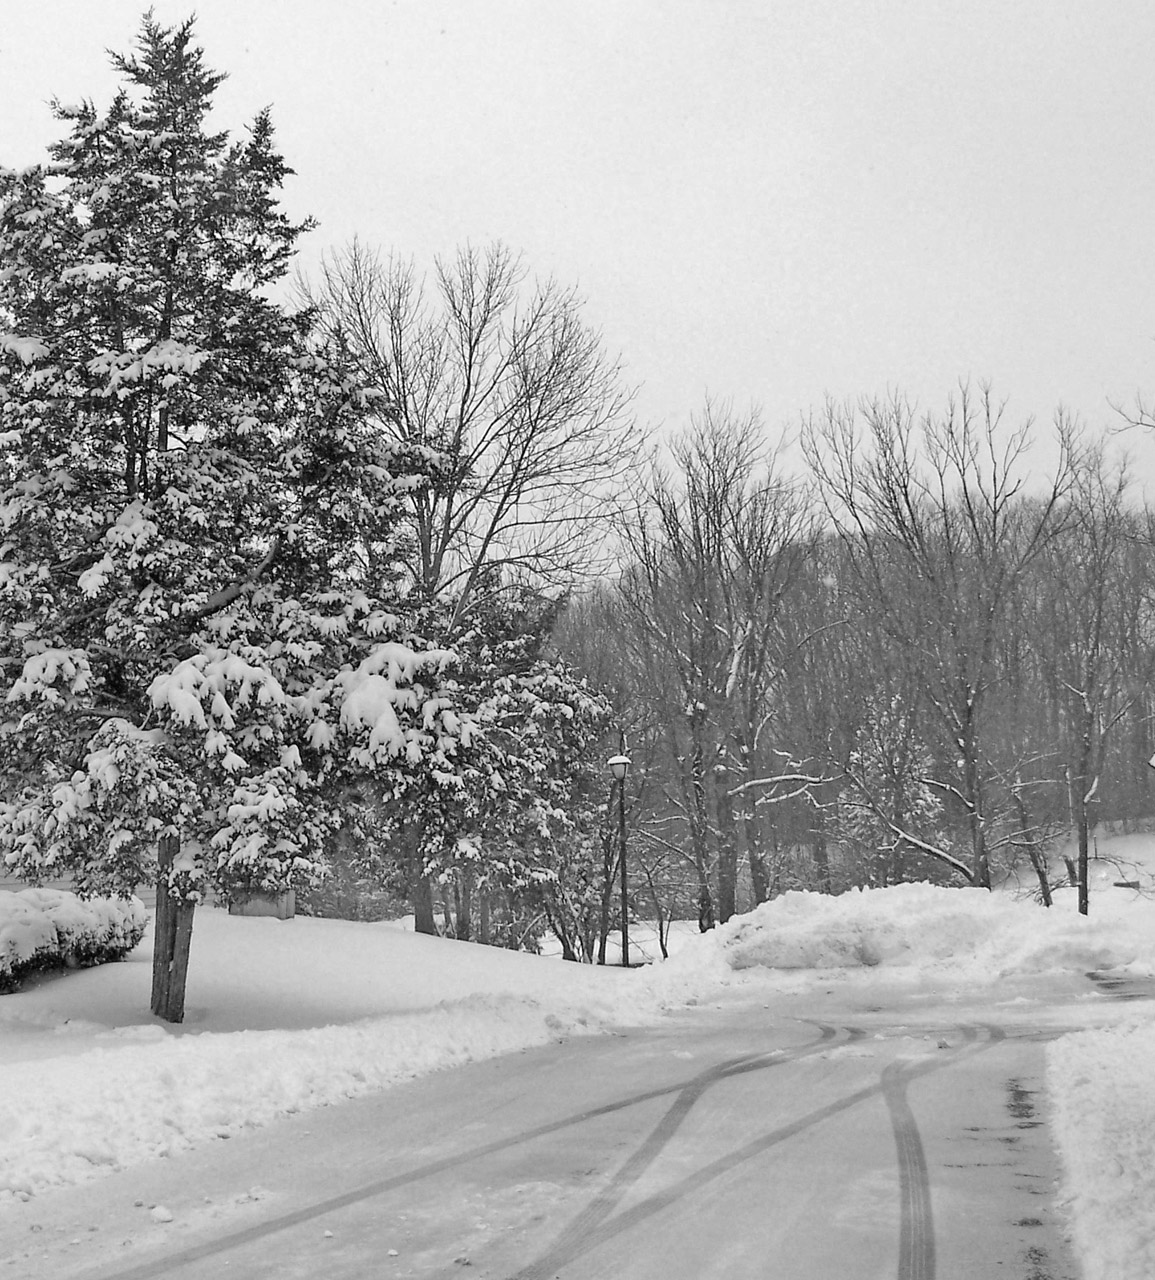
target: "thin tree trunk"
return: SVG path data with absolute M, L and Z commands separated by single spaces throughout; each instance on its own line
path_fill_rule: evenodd
M 769 879 L 762 849 L 764 825 L 756 813 L 754 801 L 747 799 L 743 819 L 743 827 L 747 858 L 750 871 L 751 888 L 755 906 L 766 901 L 769 895 Z M 752 776 L 748 773 L 747 780 Z
M 1080 914 L 1086 916 L 1089 912 L 1089 824 L 1085 805 L 1080 807 L 1078 819 L 1078 910 Z
M 656 925 L 660 950 L 663 959 L 669 959 L 668 943 L 669 931 L 669 922 L 664 911 L 651 876 L 649 882 L 652 900 L 654 904 Z
M 708 881 L 702 869 L 699 866 L 698 925 L 701 933 L 707 932 L 715 927 L 716 923 L 714 904 Z
M 470 941 L 472 936 L 472 914 L 473 874 L 468 868 L 460 872 L 456 893 L 456 936 L 459 941 Z
M 694 862 L 699 878 L 699 928 L 702 933 L 714 928 L 717 922 L 715 900 L 709 884 L 709 823 L 706 803 L 704 753 L 699 720 L 691 718 L 691 770 L 690 787 L 692 804 L 691 813 L 691 837 Z
M 178 1023 L 183 1022 L 189 956 L 195 901 L 173 898 L 169 886 L 169 875 L 179 849 L 179 838 L 165 836 L 158 843 L 158 869 L 154 931 L 154 954 L 152 979 L 151 1010 L 157 1016 L 169 1022 Z
M 1052 895 L 1047 872 L 1046 862 L 1040 854 L 1031 825 L 1026 804 L 1017 785 L 1012 791 L 1017 813 L 1021 837 L 1027 850 L 1028 856 L 1039 883 L 1042 903 L 1048 908 L 1052 906 Z
M 755 905 L 765 902 L 769 896 L 769 879 L 763 855 L 751 845 L 748 852 L 752 891 Z
M 400 834 L 409 884 L 409 896 L 415 919 L 414 928 L 416 933 L 437 936 L 434 895 L 432 882 L 425 873 L 424 860 L 420 850 L 423 825 L 418 821 L 410 821 L 403 824 Z
M 982 812 L 982 798 L 978 764 L 967 754 L 965 767 L 967 800 L 969 808 L 969 820 L 972 849 L 972 884 L 976 887 L 991 889 L 990 868 L 986 837 L 985 822 Z
M 491 941 L 490 906 L 490 899 L 488 889 L 483 888 L 479 894 L 479 917 L 478 940 L 482 945 L 489 945 Z
M 1075 809 L 1078 843 L 1078 912 L 1084 916 L 1089 913 L 1089 874 L 1090 816 L 1091 798 L 1097 789 L 1093 782 L 1094 747 L 1093 743 L 1094 723 L 1092 716 L 1084 705 L 1081 729 L 1080 756 L 1076 778 L 1075 799 Z
M 431 882 L 427 876 L 420 875 L 415 878 L 411 887 L 411 904 L 413 908 L 415 920 L 414 929 L 418 933 L 436 936 L 438 931 L 436 927 L 434 901 Z
M 562 950 L 562 957 L 563 961 L 580 962 L 580 958 L 576 949 L 574 938 L 566 924 L 564 907 L 553 911 L 547 903 L 545 907 L 545 913 L 548 924 L 561 946 Z
M 704 933 L 714 928 L 717 922 L 715 901 L 710 882 L 708 835 L 709 825 L 705 799 L 704 756 L 699 723 L 691 718 L 690 777 L 683 777 L 683 790 L 688 793 L 690 830 L 692 857 L 699 885 L 698 902 L 698 920 L 700 932 Z
M 721 923 L 728 921 L 737 911 L 738 856 L 732 803 L 727 791 L 729 774 L 725 771 L 720 771 L 716 781 L 715 804 L 719 834 L 718 877 L 718 916 Z
M 817 884 L 819 892 L 826 893 L 831 893 L 831 883 L 828 845 L 825 831 L 821 827 L 814 832 L 813 856 L 815 867 Z

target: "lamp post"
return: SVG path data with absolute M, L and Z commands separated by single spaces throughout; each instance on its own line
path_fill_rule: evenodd
M 626 828 L 625 817 L 625 781 L 631 762 L 629 757 L 622 753 L 609 758 L 608 766 L 618 786 L 618 821 L 619 855 L 621 874 L 621 962 L 623 967 L 628 967 L 629 962 L 627 864 Z

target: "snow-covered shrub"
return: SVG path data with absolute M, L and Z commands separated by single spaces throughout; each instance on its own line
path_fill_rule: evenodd
M 0 891 L 0 992 L 14 990 L 22 977 L 33 970 L 63 965 L 70 967 L 90 966 L 118 960 L 132 950 L 143 937 L 148 917 L 139 899 L 82 899 L 67 891 L 35 888 L 18 892 Z
M 52 922 L 45 914 L 30 903 L 23 901 L 21 895 L 9 892 L 0 892 L 0 991 L 12 989 L 19 975 L 31 969 L 51 962 L 58 954 L 57 932 Z

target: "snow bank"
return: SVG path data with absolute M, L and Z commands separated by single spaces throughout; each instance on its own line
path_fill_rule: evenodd
M 945 888 L 926 884 L 907 884 L 885 889 L 855 890 L 837 897 L 807 892 L 790 892 L 684 946 L 669 962 L 672 971 L 723 973 L 725 969 L 816 970 L 870 968 L 912 969 L 971 985 L 1013 975 L 1126 967 L 1135 972 L 1155 973 L 1155 905 L 1135 893 L 1099 899 L 1092 918 L 1081 917 L 1064 894 L 1049 911 L 1034 902 L 978 889 Z
M 1064 1183 L 1077 1246 L 1087 1280 L 1150 1280 L 1155 1270 L 1155 1023 L 1146 1022 L 1066 1036 L 1047 1048 L 1047 1078 L 1064 1172 Z
M 654 1008 L 624 970 L 602 969 L 415 935 L 389 925 L 326 920 L 231 917 L 222 910 L 201 908 L 194 924 L 185 1024 L 173 1027 L 148 1015 L 152 955 L 147 941 L 122 964 L 78 972 L 0 998 L 0 1204 L 86 1180 L 292 1113 L 351 1098 L 433 1070 L 654 1016 Z
M 1064 1173 L 1064 1191 L 1086 1280 L 1148 1280 L 1155 1275 L 1155 1069 L 1155 1025 L 1150 1018 L 1109 1028 L 1072 1034 L 1055 1041 L 1047 1048 L 1047 1075 L 1056 1137 Z M 1128 901 L 1134 911 L 1135 896 L 1110 887 L 1117 880 L 1136 880 L 1148 889 L 1155 885 L 1155 839 L 1149 834 L 1131 833 L 1102 840 L 1105 861 L 1092 865 L 1091 912 L 1118 916 L 1118 902 Z M 1155 905 L 1145 901 L 1146 948 L 1155 940 Z M 1132 969 L 1146 969 L 1143 957 Z
M 202 1141 L 223 1137 L 307 1109 L 368 1093 L 430 1071 L 544 1042 L 561 1035 L 594 1029 L 578 1010 L 554 1012 L 526 999 L 480 997 L 433 1010 L 303 1031 L 264 1031 L 172 1037 L 159 1027 L 122 1031 L 123 1047 L 95 1049 L 78 1056 L 16 1063 L 0 1071 L 0 1198 L 24 1197 L 157 1157 L 176 1155 Z

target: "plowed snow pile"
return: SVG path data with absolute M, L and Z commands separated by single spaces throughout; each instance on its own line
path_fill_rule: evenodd
M 927 884 L 907 884 L 884 889 L 855 890 L 836 897 L 808 892 L 790 892 L 685 945 L 671 963 L 674 970 L 687 971 L 720 968 L 792 970 L 888 967 L 938 970 L 941 977 L 966 984 L 1012 975 L 1125 967 L 1144 973 L 1155 973 L 1155 905 L 1133 893 L 1097 900 L 1093 918 L 1080 917 L 1070 896 L 1064 893 L 1050 911 L 1033 902 L 979 889 L 944 888 Z
M 1066 1036 L 1049 1046 L 1047 1078 L 1077 1249 L 1083 1263 L 1085 1280 L 1150 1280 L 1155 1274 L 1155 1023 L 1149 1018 L 1125 1025 Z

